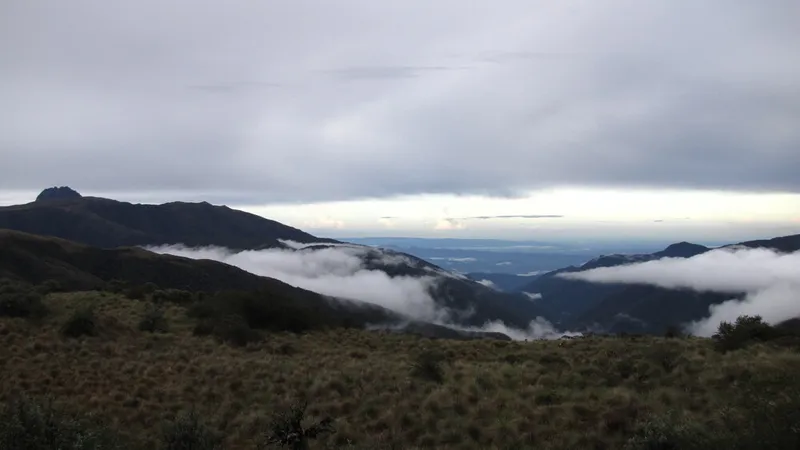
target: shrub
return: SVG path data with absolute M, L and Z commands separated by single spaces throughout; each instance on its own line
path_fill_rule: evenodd
M 96 319 L 93 310 L 90 308 L 83 308 L 74 312 L 73 314 L 61 328 L 61 333 L 68 337 L 76 338 L 82 336 L 97 336 L 96 323 Z
M 680 328 L 674 325 L 669 325 L 671 326 L 668 326 L 664 334 L 665 338 L 677 338 L 684 337 L 683 333 L 681 332 Z
M 309 440 L 315 439 L 324 434 L 334 433 L 333 420 L 328 417 L 307 427 L 303 425 L 307 405 L 306 401 L 291 407 L 289 411 L 276 414 L 272 419 L 261 443 L 261 447 L 276 445 L 284 447 L 288 447 L 294 450 L 304 450 L 309 448 Z
M 168 331 L 168 325 L 163 310 L 155 306 L 148 306 L 143 316 L 138 325 L 139 330 L 153 333 L 156 332 L 164 333 Z
M 106 287 L 105 290 L 115 293 L 119 294 L 125 292 L 128 288 L 128 283 L 123 280 L 113 279 L 106 283 Z
M 220 341 L 236 346 L 245 346 L 250 343 L 260 342 L 263 340 L 263 336 L 255 330 L 251 329 L 240 317 L 232 316 L 227 316 L 213 323 L 213 335 Z
M 55 292 L 60 292 L 63 290 L 62 286 L 60 282 L 56 280 L 51 279 L 46 281 L 37 287 L 37 291 L 44 295 Z
M 424 351 L 417 356 L 411 367 L 412 375 L 424 379 L 438 383 L 442 383 L 444 380 L 444 371 L 442 365 L 444 359 L 443 356 L 437 353 L 429 351 Z
M 216 433 L 201 420 L 193 409 L 187 413 L 183 413 L 178 415 L 163 428 L 162 435 L 163 450 L 213 450 L 221 448 L 222 438 L 218 433 Z
M 724 321 L 720 323 L 717 333 L 711 337 L 714 341 L 715 349 L 723 353 L 743 348 L 754 342 L 765 341 L 779 337 L 779 333 L 772 327 L 763 321 L 761 316 L 752 316 L 744 315 L 738 317 L 733 324 Z
M 320 314 L 312 309 L 294 305 L 277 297 L 271 298 L 260 292 L 228 291 L 209 296 L 204 296 L 203 300 L 193 303 L 189 308 L 187 314 L 191 317 L 202 319 L 213 319 L 223 316 L 236 316 L 242 319 L 249 328 L 273 331 L 285 331 L 300 333 L 314 329 L 322 328 L 325 324 Z
M 107 450 L 123 448 L 118 439 L 104 424 L 91 418 L 82 418 L 68 415 L 55 409 L 50 401 L 40 404 L 23 398 L 8 403 L 0 412 L 0 449 L 27 450 L 58 449 L 81 450 Z
M 42 295 L 34 290 L 23 290 L 24 288 L 20 286 L 16 291 L 10 289 L 5 292 L 0 292 L 0 317 L 37 318 L 44 317 L 47 313 L 47 308 L 42 302 Z
M 681 416 L 674 412 L 670 412 L 660 416 L 654 416 L 641 423 L 623 449 L 627 450 L 727 450 L 732 442 L 730 437 L 723 435 L 714 436 L 711 431 L 703 428 L 695 422 Z
M 156 290 L 151 295 L 152 301 L 156 303 L 163 303 L 167 302 L 182 305 L 191 304 L 194 298 L 191 292 L 185 290 L 175 289 L 166 289 L 164 290 Z
M 130 286 L 124 289 L 124 294 L 128 299 L 135 300 L 145 300 L 147 293 L 144 287 L 140 285 L 133 285 L 135 286 Z
M 193 336 L 207 336 L 213 334 L 214 330 L 214 323 L 208 320 L 203 320 L 195 325 L 193 329 Z
M 669 449 L 712 450 L 800 449 L 800 386 L 794 369 L 765 373 L 732 390 L 731 406 L 720 411 L 721 425 L 712 427 L 706 426 L 675 413 L 652 417 L 640 425 L 625 448 L 631 450 Z

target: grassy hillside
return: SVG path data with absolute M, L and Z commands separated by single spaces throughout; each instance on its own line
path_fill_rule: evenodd
M 364 303 L 332 300 L 310 291 L 294 287 L 275 279 L 257 276 L 233 266 L 210 260 L 198 260 L 168 255 L 161 255 L 137 248 L 102 249 L 83 245 L 60 239 L 33 235 L 7 230 L 0 230 L 0 278 L 8 278 L 34 284 L 53 283 L 57 290 L 113 289 L 126 292 L 132 297 L 140 297 L 147 291 L 159 290 L 167 296 L 224 293 L 229 293 L 228 303 L 240 302 L 247 308 L 253 321 L 254 316 L 252 304 L 274 316 L 282 315 L 296 317 L 303 322 L 340 326 L 343 322 L 355 326 L 398 320 L 397 314 L 377 306 Z
M 155 306 L 148 300 L 132 300 L 108 293 L 51 293 L 43 301 L 50 313 L 38 320 L 0 317 L 0 403 L 7 404 L 24 393 L 35 403 L 50 395 L 61 414 L 100 415 L 112 437 L 127 448 L 166 448 L 165 438 L 201 434 L 181 412 L 193 409 L 224 449 L 253 449 L 275 431 L 276 415 L 287 411 L 304 398 L 308 403 L 306 424 L 319 420 L 335 431 L 311 440 L 310 448 L 574 449 L 723 448 L 798 448 L 798 419 L 800 352 L 759 344 L 724 353 L 716 351 L 711 340 L 693 338 L 615 337 L 526 342 L 428 340 L 411 336 L 342 329 L 297 334 L 271 333 L 245 347 L 233 347 L 196 333 L 197 321 L 185 306 L 164 303 L 161 333 L 145 325 Z M 93 307 L 94 336 L 66 338 L 64 324 L 73 324 L 89 304 Z M 0 438 L 9 429 L 9 421 L 0 426 Z M 175 420 L 185 433 L 176 433 Z M 6 411 L 5 420 L 18 413 Z

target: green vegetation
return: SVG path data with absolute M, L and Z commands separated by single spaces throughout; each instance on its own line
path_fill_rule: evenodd
M 3 278 L 0 282 L 0 317 L 11 317 L 35 319 L 44 317 L 47 313 L 47 309 L 42 302 L 42 294 L 26 284 Z
M 168 332 L 168 325 L 162 309 L 154 305 L 148 305 L 141 320 L 140 321 L 138 326 L 139 330 L 153 333 L 157 332 L 164 333 Z
M 24 316 L 0 317 L 0 448 L 165 449 L 349 448 L 353 449 L 428 448 L 457 449 L 718 449 L 797 448 L 800 437 L 800 378 L 800 346 L 783 344 L 792 332 L 771 327 L 758 318 L 744 317 L 732 324 L 722 324 L 715 339 L 627 335 L 623 337 L 599 336 L 558 341 L 431 340 L 414 336 L 346 328 L 310 315 L 299 326 L 304 310 L 281 311 L 264 305 L 257 293 L 192 294 L 192 301 L 156 299 L 160 289 L 150 289 L 143 299 L 133 300 L 114 292 L 53 292 L 39 299 L 47 313 L 35 322 Z M 39 287 L 19 285 L 13 293 L 39 292 Z
M 712 337 L 717 350 L 724 353 L 730 351 L 741 349 L 754 343 L 775 341 L 792 344 L 792 341 L 800 335 L 796 330 L 785 329 L 778 327 L 774 327 L 764 322 L 761 316 L 749 316 L 745 315 L 737 318 L 734 323 L 724 322 L 720 324 L 717 332 Z
M 55 408 L 49 399 L 41 403 L 36 403 L 23 396 L 5 404 L 0 412 L 0 449 L 29 450 L 57 449 L 88 450 L 122 449 L 119 439 L 101 422 L 93 417 L 82 417 L 69 414 Z
M 61 328 L 61 332 L 65 337 L 77 338 L 83 336 L 95 336 L 97 335 L 95 314 L 93 310 L 89 307 L 85 307 L 74 312 Z

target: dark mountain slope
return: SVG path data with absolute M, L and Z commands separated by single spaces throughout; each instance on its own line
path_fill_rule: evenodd
M 337 244 L 335 240 L 318 238 L 302 231 L 256 215 L 206 203 L 187 203 L 177 202 L 158 205 L 134 204 L 101 198 L 75 197 L 76 192 L 62 188 L 40 195 L 46 199 L 23 205 L 0 208 L 0 228 L 7 228 L 41 235 L 52 236 L 104 248 L 169 244 L 182 244 L 192 247 L 214 245 L 236 250 L 275 248 L 287 248 L 279 240 L 289 240 L 307 244 Z M 389 276 L 433 276 L 439 279 L 431 293 L 438 306 L 463 312 L 462 323 L 472 326 L 479 326 L 490 320 L 500 320 L 509 325 L 524 328 L 542 312 L 522 294 L 506 294 L 492 290 L 465 277 L 459 278 L 453 274 L 421 259 L 403 253 L 361 246 L 367 250 L 361 256 L 365 269 L 385 271 Z M 387 259 L 396 259 L 396 263 L 387 264 Z
M 307 298 L 321 297 L 315 293 L 296 288 L 274 279 L 255 275 L 230 265 L 210 260 L 197 260 L 169 255 L 160 255 L 137 247 L 123 247 L 111 249 L 102 249 L 56 238 L 0 229 L 0 277 L 16 278 L 31 283 L 40 283 L 53 278 L 69 290 L 97 288 L 114 278 L 136 284 L 152 282 L 161 287 L 208 292 L 231 289 L 254 290 L 263 288 L 272 289 L 277 293 Z
M 499 290 L 505 292 L 515 292 L 524 286 L 530 283 L 534 277 L 505 273 L 476 272 L 466 274 L 469 279 L 476 281 L 480 281 L 489 280 Z
M 226 264 L 209 260 L 197 260 L 169 255 L 156 254 L 139 248 L 100 249 L 57 238 L 40 236 L 0 228 L 0 277 L 36 284 L 55 279 L 64 290 L 103 289 L 110 280 L 121 280 L 135 285 L 153 282 L 161 288 L 168 288 L 210 292 L 231 290 L 258 292 L 263 300 L 277 308 L 286 307 L 305 310 L 330 326 L 340 326 L 344 324 L 367 327 L 391 327 L 394 331 L 450 339 L 466 339 L 479 338 L 510 339 L 503 334 L 458 331 L 447 327 L 411 320 L 379 306 L 360 302 L 326 297 L 310 291 L 294 287 L 275 279 L 258 276 Z
M 189 246 L 205 246 L 214 245 L 237 249 L 282 247 L 278 239 L 307 243 L 314 242 L 337 242 L 333 240 L 318 238 L 302 231 L 253 214 L 207 203 L 193 203 L 175 202 L 158 205 L 136 204 L 101 198 L 65 195 L 59 191 L 44 190 L 37 201 L 27 204 L 0 208 L 0 227 L 25 232 L 62 238 L 94 246 L 107 247 L 172 244 L 180 243 Z
M 736 298 L 743 298 L 744 293 L 734 294 L 725 294 L 709 292 L 697 292 L 685 289 L 667 289 L 649 285 L 613 285 L 619 288 L 606 293 L 602 300 L 567 324 L 571 327 L 586 328 L 597 327 L 611 331 L 634 331 L 662 333 L 671 325 L 678 325 L 701 319 L 709 315 L 709 306 Z M 792 235 L 766 240 L 748 241 L 723 247 L 767 248 L 786 253 L 800 251 L 800 235 Z M 609 285 L 593 284 L 600 290 Z
M 800 251 L 800 234 L 767 239 L 748 241 L 736 244 L 734 244 L 724 247 L 734 247 L 739 246 L 751 248 L 765 248 L 784 253 L 790 253 Z
M 558 274 L 576 272 L 602 267 L 611 267 L 620 265 L 657 259 L 656 253 L 645 255 L 607 255 L 596 258 L 578 267 L 572 266 L 543 274 L 517 290 L 534 294 L 541 294 L 542 298 L 536 302 L 540 307 L 545 309 L 547 318 L 555 323 L 564 324 L 571 322 L 574 318 L 583 314 L 610 295 L 625 289 L 626 285 L 592 283 L 579 280 L 561 279 Z M 671 246 L 659 253 L 679 253 Z M 686 253 L 684 249 L 681 253 Z

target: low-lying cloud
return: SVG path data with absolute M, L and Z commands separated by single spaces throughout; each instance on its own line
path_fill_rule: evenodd
M 497 332 L 502 333 L 517 341 L 525 340 L 548 339 L 558 339 L 564 336 L 568 336 L 572 337 L 581 335 L 581 333 L 566 331 L 560 331 L 548 321 L 542 317 L 537 317 L 535 320 L 531 321 L 527 329 L 523 330 L 509 327 L 500 321 L 492 321 L 479 328 L 475 327 L 457 327 L 461 330 L 472 331 Z
M 598 268 L 580 272 L 558 274 L 559 277 L 601 283 L 649 284 L 665 288 L 688 288 L 694 290 L 735 294 L 746 293 L 744 300 L 733 299 L 710 307 L 709 317 L 686 325 L 688 330 L 696 335 L 709 336 L 714 333 L 721 321 L 734 321 L 740 314 L 759 315 L 766 321 L 774 324 L 800 315 L 800 252 L 786 254 L 767 249 L 725 248 L 711 251 L 687 259 L 670 258 L 613 267 Z
M 497 287 L 493 281 L 487 279 L 483 279 L 476 282 L 490 288 L 498 290 L 497 289 Z
M 452 220 L 479 220 L 502 219 L 532 219 L 555 218 L 563 218 L 563 215 L 487 215 L 483 216 L 476 216 L 456 218 Z
M 294 250 L 275 249 L 235 252 L 219 247 L 190 248 L 183 246 L 166 246 L 147 248 L 152 251 L 197 259 L 210 259 L 230 264 L 252 273 L 277 279 L 294 286 L 335 297 L 358 300 L 379 305 L 419 320 L 444 320 L 445 311 L 437 309 L 428 291 L 436 281 L 436 276 L 416 277 L 399 276 L 391 277 L 381 270 L 367 270 L 361 257 L 367 249 L 347 245 L 313 248 L 291 243 Z M 389 265 L 405 262 L 405 259 L 388 255 L 382 262 Z
M 562 334 L 543 318 L 538 318 L 525 330 L 510 328 L 498 321 L 488 323 L 482 327 L 469 328 L 453 325 L 453 319 L 464 313 L 439 307 L 431 296 L 430 291 L 442 277 L 465 279 L 463 275 L 429 267 L 420 267 L 430 275 L 418 277 L 406 276 L 390 276 L 384 271 L 366 268 L 364 256 L 369 255 L 372 264 L 377 256 L 381 264 L 390 266 L 403 265 L 418 266 L 414 260 L 405 255 L 388 252 L 376 252 L 373 248 L 349 244 L 304 244 L 283 240 L 284 249 L 270 249 L 235 252 L 221 247 L 204 247 L 194 248 L 178 245 L 147 247 L 151 251 L 196 259 L 209 259 L 232 265 L 257 275 L 275 278 L 291 285 L 329 296 L 361 301 L 381 306 L 414 319 L 471 331 L 499 331 L 515 339 L 559 338 Z
M 543 298 L 541 293 L 535 293 L 525 292 L 521 292 L 532 301 L 535 301 Z

